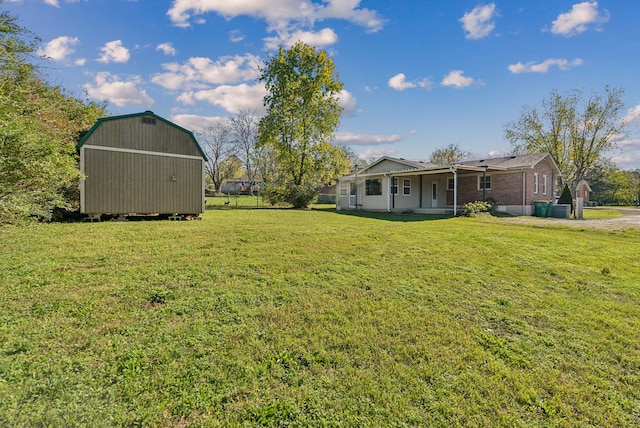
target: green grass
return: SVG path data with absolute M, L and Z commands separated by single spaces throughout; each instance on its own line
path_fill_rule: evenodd
M 205 202 L 207 209 L 215 209 L 224 208 L 228 209 L 233 208 L 264 208 L 270 206 L 268 202 L 263 198 L 259 196 L 241 195 L 218 195 L 214 196 L 209 196 L 205 198 L 207 202 Z
M 584 208 L 583 213 L 583 217 L 586 219 L 609 219 L 616 218 L 622 216 L 622 214 L 619 209 L 612 208 L 596 207 L 592 207 L 588 208 Z
M 0 229 L 0 426 L 509 426 L 638 426 L 640 422 L 640 265 L 638 261 L 640 230 L 612 231 L 503 223 L 492 217 L 442 219 L 412 215 L 337 213 L 333 210 L 235 209 L 212 206 L 201 221 L 56 224 Z

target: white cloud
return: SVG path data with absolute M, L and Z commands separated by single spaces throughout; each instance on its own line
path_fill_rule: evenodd
M 296 42 L 301 41 L 315 47 L 322 47 L 334 44 L 338 41 L 338 36 L 331 28 L 325 28 L 317 32 L 297 30 L 291 33 L 285 30 L 283 31 L 279 31 L 277 36 L 265 38 L 265 48 L 270 49 L 276 49 L 280 46 L 293 46 Z
M 396 89 L 394 90 L 402 91 L 406 89 L 414 88 L 416 85 L 412 83 L 406 81 L 406 75 L 403 73 L 399 73 L 389 79 L 388 84 L 391 88 Z
M 125 63 L 129 60 L 130 56 L 129 50 L 124 47 L 121 40 L 116 40 L 114 41 L 108 42 L 101 48 L 102 54 L 97 60 L 98 62 L 105 63 L 116 62 L 121 63 Z
M 556 20 L 552 24 L 551 33 L 566 36 L 573 36 L 585 32 L 590 24 L 600 24 L 608 21 L 609 17 L 608 13 L 605 9 L 602 14 L 598 10 L 598 1 L 585 1 L 585 2 L 574 4 L 569 12 L 560 14 Z
M 484 5 L 480 5 L 476 7 L 471 11 L 466 13 L 458 20 L 463 24 L 463 28 L 465 31 L 465 37 L 468 39 L 479 39 L 487 36 L 494 30 L 495 26 L 493 20 L 497 15 L 495 2 Z
M 342 115 L 349 117 L 354 115 L 357 110 L 357 101 L 355 97 L 349 92 L 343 89 L 338 95 L 339 104 L 343 109 Z
M 474 80 L 473 78 L 463 76 L 464 71 L 458 70 L 452 70 L 449 74 L 445 76 L 441 82 L 442 86 L 452 86 L 458 89 L 470 86 L 474 84 L 482 85 L 482 82 Z
M 359 159 L 367 160 L 372 159 L 377 159 L 384 156 L 395 156 L 397 153 L 397 151 L 392 149 L 383 149 L 369 148 L 363 152 L 359 155 Z
M 119 76 L 106 72 L 101 72 L 96 75 L 94 84 L 85 84 L 84 87 L 89 97 L 99 100 L 107 100 L 120 107 L 131 105 L 141 105 L 150 106 L 155 102 L 148 96 L 144 90 L 137 87 L 141 82 L 138 76 L 130 76 L 127 81 L 120 80 Z
M 45 45 L 44 49 L 39 50 L 38 53 L 54 60 L 55 61 L 61 61 L 74 52 L 73 46 L 79 45 L 79 39 L 76 37 L 62 36 L 54 39 L 49 42 Z
M 335 134 L 335 140 L 337 144 L 356 145 L 366 145 L 373 146 L 377 145 L 394 144 L 404 138 L 402 135 L 396 134 L 382 135 L 384 134 L 361 134 L 349 132 L 339 132 Z
M 168 72 L 157 74 L 152 77 L 152 82 L 167 89 L 176 90 L 202 89 L 211 84 L 226 84 L 257 79 L 260 74 L 259 68 L 262 63 L 260 58 L 251 54 L 222 57 L 215 62 L 208 58 L 200 57 L 189 58 L 184 64 L 170 63 L 161 65 Z
M 205 130 L 205 129 L 218 123 L 222 123 L 228 119 L 227 117 L 208 116 L 204 116 L 188 114 L 174 114 L 170 120 L 180 126 L 193 132 L 201 132 Z
M 476 159 L 491 158 L 495 158 L 509 156 L 512 152 L 509 150 L 492 150 L 485 154 L 481 154 L 475 153 L 470 154 L 470 159 Z
M 166 42 L 168 43 L 163 43 L 158 45 L 156 48 L 157 51 L 162 51 L 165 55 L 174 56 L 178 53 L 177 52 L 176 50 L 170 42 Z
M 197 102 L 207 102 L 212 105 L 218 106 L 233 114 L 239 113 L 244 110 L 254 110 L 261 114 L 264 112 L 263 99 L 267 92 L 263 84 L 259 84 L 253 85 L 241 84 L 236 86 L 224 85 L 211 89 L 196 91 L 183 92 L 177 99 L 180 102 L 187 105 L 193 105 Z
M 229 36 L 229 40 L 234 43 L 237 43 L 244 40 L 246 36 L 240 31 L 240 30 L 236 29 L 230 32 Z
M 623 153 L 618 156 L 612 157 L 612 161 L 619 167 L 623 169 L 640 169 L 640 139 L 635 139 L 631 140 L 627 140 L 617 143 L 623 149 Z
M 394 76 L 388 80 L 389 87 L 398 91 L 405 91 L 403 90 L 419 87 L 426 89 L 431 89 L 433 85 L 430 78 L 425 78 L 418 81 L 410 82 L 406 80 L 406 75 L 403 73 L 399 73 Z
M 582 65 L 583 63 L 582 59 L 577 58 L 570 61 L 566 59 L 549 58 L 543 62 L 538 64 L 531 62 L 524 64 L 520 62 L 508 66 L 508 68 L 513 74 L 530 73 L 547 73 L 552 66 L 557 66 L 561 70 L 565 71 L 573 67 Z
M 75 65 L 80 66 L 84 66 L 87 60 L 85 59 L 87 58 L 79 58 L 74 61 L 74 63 Z
M 43 0 L 43 3 L 54 7 L 60 7 L 60 3 L 59 0 Z M 21 0 L 10 0 L 7 2 L 12 3 L 20 3 L 23 1 Z M 67 3 L 77 3 L 81 0 L 66 0 Z
M 371 32 L 377 32 L 383 28 L 385 21 L 375 10 L 364 8 L 358 8 L 361 0 L 326 0 L 320 5 L 309 2 L 317 8 L 317 15 L 318 19 L 344 19 L 366 28 Z
M 634 107 L 630 109 L 629 109 L 627 114 L 622 120 L 623 124 L 628 124 L 633 122 L 640 121 L 640 105 L 638 105 Z
M 359 7 L 360 0 L 326 0 L 320 3 L 309 0 L 273 0 L 269 1 L 251 0 L 238 1 L 220 0 L 175 0 L 167 14 L 176 26 L 188 27 L 192 17 L 212 12 L 223 16 L 228 19 L 238 16 L 245 15 L 263 19 L 268 23 L 271 28 L 282 28 L 288 26 L 293 22 L 300 24 L 312 25 L 316 21 L 327 19 L 343 19 L 364 27 L 370 31 L 377 31 L 383 28 L 384 21 L 376 11 Z
M 432 88 L 433 87 L 433 83 L 432 83 L 430 78 L 425 78 L 417 82 L 418 86 L 420 87 L 428 90 Z

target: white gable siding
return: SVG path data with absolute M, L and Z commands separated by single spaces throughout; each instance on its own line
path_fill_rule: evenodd
M 390 160 L 384 160 L 379 163 L 363 171 L 364 174 L 382 174 L 391 171 L 407 170 L 416 169 L 401 163 Z

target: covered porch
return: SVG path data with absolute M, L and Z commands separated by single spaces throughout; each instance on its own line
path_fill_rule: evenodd
M 453 166 L 383 172 L 383 173 L 355 173 L 340 180 L 338 201 L 345 201 L 348 196 L 348 204 L 338 205 L 337 209 L 397 212 L 407 212 L 437 215 L 458 215 L 462 209 L 462 205 L 468 201 L 461 201 L 459 193 L 459 178 L 470 175 L 474 177 L 480 176 L 479 182 L 484 186 L 488 167 L 461 165 Z M 488 199 L 485 190 L 482 199 Z

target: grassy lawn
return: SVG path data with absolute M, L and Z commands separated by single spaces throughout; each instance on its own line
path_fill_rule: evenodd
M 0 426 L 468 426 L 640 426 L 640 262 L 640 230 L 610 231 L 500 223 L 489 217 L 444 219 L 407 215 L 338 213 L 332 210 L 231 209 L 215 199 L 201 221 L 55 224 L 0 229 Z
M 269 207 L 269 203 L 260 196 L 240 195 L 217 195 L 215 196 L 210 196 L 206 197 L 206 205 L 207 209 L 220 208 L 262 208 Z
M 609 219 L 616 218 L 622 216 L 622 214 L 619 209 L 612 208 L 606 207 L 589 207 L 583 209 L 583 215 L 584 219 Z

